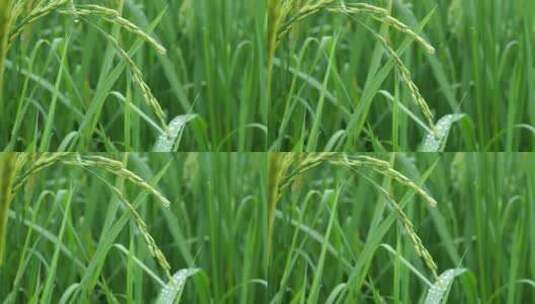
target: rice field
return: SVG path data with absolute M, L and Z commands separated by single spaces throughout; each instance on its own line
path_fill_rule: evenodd
M 266 222 L 266 159 L 262 153 L 218 153 L 74 154 L 16 154 L 2 153 L 0 205 L 1 230 L 0 297 L 3 303 L 161 303 L 262 303 L 267 295 L 265 241 Z
M 265 151 L 267 139 L 267 96 L 265 82 L 264 10 L 259 5 L 260 1 L 166 0 L 142 1 L 108 0 L 104 1 L 36 0 L 2 0 L 0 20 L 0 107 L 0 146 L 3 150 L 37 152 L 60 151 L 153 151 L 160 136 L 174 138 L 173 147 L 164 150 L 209 151 Z
M 533 151 L 535 147 L 535 96 L 533 89 L 535 66 L 532 51 L 535 39 L 534 2 L 525 0 L 489 0 L 485 1 L 437 0 L 408 1 L 396 0 L 259 0 L 249 1 L 179 0 L 132 1 L 4 0 L 0 22 L 0 108 L 0 148 L 13 151 L 158 151 L 157 138 L 167 136 L 174 141 L 170 151 L 329 151 L 352 152 L 375 151 Z M 431 148 L 425 144 L 427 138 L 434 138 L 440 145 Z
M 6 303 L 346 303 L 528 303 L 535 297 L 535 172 L 535 155 L 531 153 L 401 153 L 369 154 L 311 153 L 140 153 L 98 154 L 53 153 L 37 154 L 3 152 L 1 156 L 0 232 L 0 298 Z
M 389 153 L 385 154 L 328 155 L 308 154 L 289 155 L 291 164 L 281 175 L 276 207 L 270 209 L 271 245 L 269 271 L 269 303 L 531 303 L 535 297 L 535 220 L 535 155 L 531 153 Z M 286 163 L 271 159 L 270 163 Z M 414 185 L 399 176 L 406 176 Z
M 533 89 L 535 66 L 532 50 L 535 45 L 534 2 L 521 0 L 488 0 L 484 1 L 438 0 L 405 1 L 397 0 L 374 1 L 296 0 L 280 1 L 273 0 L 269 9 L 269 77 L 270 81 L 269 148 L 274 151 L 336 151 L 349 152 L 376 151 L 534 151 L 535 102 Z M 430 149 L 423 143 L 430 134 L 442 142 L 437 149 Z
M 301 304 L 408 303 L 431 304 L 456 303 L 535 303 L 535 2 L 531 0 L 27 0 L 0 0 L 0 303 L 102 303 Z

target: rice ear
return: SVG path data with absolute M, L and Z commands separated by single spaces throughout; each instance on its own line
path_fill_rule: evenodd
M 69 0 L 55 0 L 50 2 L 44 6 L 39 5 L 30 11 L 22 20 L 16 28 L 12 29 L 9 39 L 8 46 L 22 33 L 25 27 L 35 22 L 41 18 L 49 14 L 54 12 L 61 7 L 69 2 Z M 17 10 L 16 16 L 18 17 L 19 14 L 22 13 L 23 9 L 22 5 L 20 5 L 14 10 Z
M 161 250 L 156 243 L 154 239 L 148 230 L 148 226 L 132 204 L 129 201 L 124 193 L 119 190 L 119 189 L 108 183 L 106 183 L 111 190 L 115 193 L 120 200 L 126 207 L 129 211 L 132 216 L 137 227 L 140 231 L 144 238 L 146 244 L 151 254 L 156 260 L 161 268 L 165 271 L 167 277 L 171 277 L 170 273 L 171 267 L 165 256 Z
M 153 94 L 151 89 L 145 81 L 144 77 L 142 72 L 135 62 L 131 59 L 128 53 L 122 48 L 117 40 L 112 36 L 105 32 L 101 29 L 99 27 L 95 26 L 102 34 L 112 45 L 116 50 L 118 54 L 126 63 L 130 69 L 134 83 L 139 87 L 143 96 L 143 99 L 149 108 L 151 109 L 158 119 L 163 130 L 169 135 L 169 129 L 167 123 L 167 116 L 160 104 L 158 100 Z
M 59 11 L 60 13 L 78 17 L 89 16 L 97 16 L 108 22 L 115 24 L 145 40 L 150 45 L 160 54 L 165 55 L 166 53 L 166 49 L 152 37 L 130 21 L 121 16 L 121 14 L 116 10 L 101 6 L 99 5 L 88 4 L 84 5 L 79 5 L 71 7 L 71 8 Z
M 17 178 L 12 188 L 13 194 L 17 191 L 27 182 L 30 177 L 55 164 L 60 163 L 86 168 L 98 168 L 117 176 L 125 178 L 126 180 L 148 192 L 158 199 L 162 206 L 166 208 L 170 206 L 170 201 L 156 189 L 136 174 L 126 168 L 122 162 L 109 158 L 97 155 L 81 155 L 77 153 L 43 153 L 37 155 L 36 159 L 32 162 L 31 166 L 22 172 Z
M 100 168 L 114 175 L 125 178 L 126 180 L 150 193 L 166 208 L 170 206 L 170 201 L 157 190 L 140 177 L 126 168 L 122 162 L 96 155 L 86 155 L 69 161 L 65 161 L 66 163 L 89 168 Z
M 412 79 L 411 73 L 410 72 L 394 49 L 389 45 L 385 38 L 375 32 L 370 30 L 377 40 L 382 44 L 389 55 L 393 58 L 395 65 L 401 76 L 401 79 L 405 84 L 408 88 L 414 102 L 419 108 L 424 115 L 427 121 L 429 127 L 433 133 L 436 133 L 436 127 L 434 121 L 434 116 L 425 99 L 421 94 L 419 89 Z

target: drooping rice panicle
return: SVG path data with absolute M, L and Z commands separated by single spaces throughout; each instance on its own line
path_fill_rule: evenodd
M 389 205 L 393 210 L 398 217 L 402 225 L 409 236 L 411 242 L 416 252 L 423 260 L 426 266 L 431 272 L 434 278 L 437 279 L 438 277 L 437 270 L 438 272 L 438 267 L 432 256 L 424 245 L 421 239 L 416 232 L 414 226 L 412 222 L 407 215 L 403 210 L 400 204 L 393 198 L 391 194 L 386 191 L 379 189 L 383 194 L 386 198 Z
M 268 85 L 271 89 L 272 60 L 279 41 L 298 23 L 302 20 L 308 17 L 319 13 L 325 11 L 335 14 L 341 14 L 353 17 L 369 17 L 398 31 L 412 38 L 430 54 L 435 52 L 434 47 L 407 25 L 391 15 L 389 11 L 380 7 L 365 3 L 347 3 L 334 0 L 319 0 L 317 1 L 307 2 L 299 7 L 287 3 L 297 3 L 293 1 L 287 1 L 283 4 L 273 5 L 274 9 L 270 6 L 268 20 L 269 27 L 268 44 L 268 76 L 269 78 Z M 411 74 L 401 59 L 383 37 L 372 31 L 375 36 L 385 47 L 388 53 L 393 57 L 396 68 L 400 71 L 401 78 L 408 88 L 414 101 L 424 115 L 429 126 L 433 133 L 436 133 L 433 114 L 417 86 L 412 79 Z M 277 34 L 271 34 L 274 30 Z
M 324 0 L 314 3 L 305 5 L 292 15 L 286 20 L 280 28 L 277 35 L 279 40 L 290 31 L 294 24 L 308 17 L 316 14 L 324 10 L 333 13 L 338 13 L 352 15 L 363 15 L 371 17 L 378 21 L 389 25 L 398 31 L 407 35 L 415 39 L 428 53 L 433 54 L 435 50 L 425 39 L 416 33 L 405 24 L 392 16 L 390 14 L 386 9 L 365 3 L 339 3 L 335 0 Z
M 388 25 L 400 32 L 414 39 L 430 54 L 435 54 L 435 48 L 430 44 L 420 35 L 415 32 L 407 25 L 391 15 L 388 10 L 372 5 L 364 3 L 353 3 L 349 4 L 342 4 L 328 9 L 336 13 L 342 12 L 346 14 L 364 14 L 380 22 Z
M 424 190 L 414 182 L 398 171 L 394 169 L 390 163 L 383 160 L 365 155 L 359 155 L 351 156 L 341 153 L 310 153 L 306 154 L 282 153 L 271 153 L 269 165 L 269 214 L 268 229 L 269 233 L 268 242 L 268 248 L 271 248 L 271 244 L 273 229 L 273 216 L 276 209 L 277 203 L 281 198 L 284 192 L 293 182 L 297 177 L 312 169 L 324 164 L 329 164 L 339 167 L 343 167 L 357 172 L 364 168 L 369 168 L 406 186 L 416 191 L 432 208 L 437 205 L 436 201 Z M 412 223 L 401 207 L 388 192 L 384 192 L 390 206 L 397 216 L 410 237 L 413 246 L 418 254 L 423 260 L 432 273 L 436 278 L 438 268 L 429 252 L 425 247 L 416 232 Z
M 7 213 L 11 199 L 29 179 L 29 178 L 48 168 L 58 163 L 91 169 L 101 169 L 114 175 L 123 178 L 142 189 L 151 193 L 162 203 L 164 207 L 168 207 L 171 203 L 161 193 L 136 174 L 126 168 L 121 161 L 116 160 L 98 155 L 81 155 L 77 153 L 61 153 L 19 154 L 10 152 L 0 154 L 0 265 L 1 265 L 3 250 L 3 243 L 7 218 Z M 148 247 L 150 252 L 155 258 L 166 274 L 168 278 L 171 278 L 170 271 L 171 268 L 165 256 L 148 231 L 147 225 L 135 208 L 128 200 L 125 193 L 101 178 L 130 212 Z
M 59 10 L 60 13 L 78 17 L 89 16 L 96 16 L 111 23 L 115 24 L 128 31 L 142 38 L 157 51 L 162 55 L 166 55 L 166 50 L 164 47 L 148 34 L 130 21 L 121 16 L 121 14 L 116 10 L 98 5 L 90 4 L 83 5 L 76 5 L 68 9 Z
M 117 196 L 120 200 L 127 208 L 131 214 L 133 218 L 136 225 L 140 231 L 144 239 L 151 254 L 156 260 L 160 266 L 165 272 L 167 277 L 172 278 L 170 273 L 171 267 L 165 256 L 161 250 L 156 243 L 154 239 L 148 230 L 148 226 L 132 204 L 128 200 L 125 194 L 117 188 L 109 184 L 108 185 L 110 188 Z
M 131 171 L 126 168 L 122 162 L 105 157 L 94 155 L 86 155 L 79 157 L 75 161 L 71 161 L 67 162 L 71 164 L 80 165 L 86 167 L 92 167 L 104 169 L 106 171 L 117 176 L 124 178 L 132 183 L 137 186 L 147 191 L 157 198 L 160 203 L 166 208 L 170 206 L 170 201 L 157 190 L 140 177 Z
M 41 18 L 47 15 L 56 11 L 63 6 L 69 3 L 70 0 L 55 0 L 50 2 L 44 6 L 38 6 L 31 10 L 29 14 L 24 17 L 15 28 L 11 31 L 10 35 L 9 44 L 10 44 L 21 34 L 25 27 L 35 22 Z M 22 4 L 19 9 L 22 10 Z
M 103 32 L 103 35 L 110 41 L 117 51 L 120 56 L 128 65 L 132 74 L 133 81 L 137 84 L 142 93 L 144 101 L 154 113 L 159 120 L 162 128 L 169 134 L 166 115 L 161 106 L 159 102 L 153 94 L 150 88 L 144 80 L 142 71 L 139 68 L 124 49 L 120 45 L 118 41 L 115 38 L 108 34 Z
M 88 16 L 96 16 L 111 23 L 115 24 L 128 31 L 142 38 L 157 51 L 162 55 L 166 53 L 166 49 L 148 34 L 130 21 L 121 16 L 121 14 L 116 10 L 102 6 L 93 4 L 73 5 L 66 5 L 70 4 L 69 0 L 56 0 L 58 1 L 53 1 L 43 7 L 37 7 L 30 12 L 10 34 L 10 39 L 11 43 L 17 36 L 19 36 L 25 27 L 35 22 L 41 18 L 51 13 L 56 12 L 77 17 Z
M 433 132 L 436 133 L 436 129 L 434 121 L 434 116 L 429 107 L 427 102 L 421 94 L 419 89 L 413 81 L 412 77 L 410 72 L 401 59 L 397 53 L 393 50 L 384 37 L 374 32 L 372 33 L 383 45 L 386 50 L 394 60 L 395 65 L 397 69 L 400 73 L 402 81 L 405 83 L 408 88 L 413 100 L 420 109 L 427 121 L 428 125 Z
M 116 176 L 124 178 L 133 184 L 141 188 L 150 193 L 166 208 L 170 206 L 170 201 L 157 190 L 136 174 L 126 168 L 122 162 L 106 157 L 95 155 L 81 155 L 77 153 L 43 153 L 38 155 L 32 165 L 21 174 L 17 179 L 13 187 L 13 192 L 18 191 L 26 182 L 30 176 L 34 175 L 47 168 L 59 162 L 66 164 L 71 165 L 89 168 L 97 168 L 102 169 Z
M 395 169 L 387 162 L 376 158 L 363 155 L 349 156 L 345 154 L 335 153 L 328 153 L 315 153 L 307 154 L 305 158 L 300 161 L 291 171 L 287 169 L 288 173 L 284 177 L 279 185 L 282 191 L 290 185 L 294 177 L 301 174 L 326 162 L 329 162 L 337 166 L 341 166 L 352 169 L 356 169 L 364 167 L 368 167 L 381 174 L 389 176 L 401 184 L 405 185 L 416 191 L 431 207 L 436 207 L 437 203 L 430 195 L 413 181 Z
M 414 190 L 432 207 L 437 207 L 437 202 L 431 196 L 413 181 L 398 171 L 393 168 L 390 163 L 376 158 L 363 155 L 348 157 L 344 154 L 343 158 L 337 160 L 333 160 L 335 163 L 351 168 L 368 167 L 375 171 L 384 175 L 392 178 L 401 184 L 405 185 Z

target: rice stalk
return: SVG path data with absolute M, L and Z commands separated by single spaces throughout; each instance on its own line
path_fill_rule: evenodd
M 12 188 L 13 186 L 13 182 L 17 173 L 17 154 L 13 152 L 6 152 L 4 153 L 0 153 L 0 266 L 2 266 L 4 260 L 7 231 L 7 222 L 9 210 L 13 196 Z
M 3 265 L 5 250 L 7 224 L 9 208 L 13 197 L 12 187 L 16 174 L 16 153 L 10 152 L 0 153 L 0 266 Z
M 273 64 L 272 62 L 273 60 L 278 41 L 277 37 L 277 33 L 279 26 L 281 20 L 285 11 L 283 9 L 282 2 L 278 0 L 269 0 L 268 5 L 268 34 L 267 38 L 268 62 L 268 88 L 271 88 L 271 79 Z
M 38 6 L 32 10 L 25 16 L 22 19 L 16 27 L 11 31 L 8 46 L 13 43 L 16 38 L 22 33 L 25 27 L 36 22 L 36 21 L 45 16 L 56 11 L 61 7 L 69 3 L 69 0 L 55 0 L 50 2 L 44 6 Z M 22 5 L 20 5 L 18 11 L 17 18 L 21 14 L 23 9 Z
M 23 1 L 24 9 L 25 12 L 31 12 L 36 6 L 40 4 L 40 1 L 38 0 L 25 0 L 27 1 Z
M 281 196 L 281 186 L 282 181 L 286 175 L 292 161 L 292 153 L 270 153 L 268 163 L 268 241 L 268 257 L 271 252 L 271 244 L 270 240 L 272 239 L 273 225 L 277 203 Z
M 36 0 L 28 0 L 20 2 L 22 3 L 22 9 L 20 10 L 20 14 L 28 14 L 36 8 L 40 3 L 40 1 Z M 21 32 L 21 37 L 23 41 L 27 42 L 31 36 L 33 26 L 31 24 L 27 26 L 26 26 L 22 33 Z
M 0 100 L 2 95 L 3 90 L 3 86 L 4 70 L 5 59 L 7 55 L 9 34 L 11 25 L 12 17 L 13 19 L 12 12 L 13 0 L 1 0 L 0 3 Z

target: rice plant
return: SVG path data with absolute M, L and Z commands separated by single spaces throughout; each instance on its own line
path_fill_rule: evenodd
M 126 19 L 124 19 L 118 11 L 98 5 L 75 5 L 73 2 L 64 0 L 54 0 L 49 2 L 43 1 L 36 3 L 25 1 L 13 2 L 9 0 L 5 12 L 10 18 L 5 26 L 6 36 L 5 51 L 1 51 L 5 56 L 14 41 L 19 38 L 28 27 L 51 14 L 56 13 L 73 16 L 79 20 L 88 20 L 84 17 L 92 16 L 96 16 L 140 37 L 162 54 L 166 52 L 165 48 L 141 29 Z M 132 72 L 132 77 L 134 81 L 140 88 L 143 93 L 145 101 L 154 112 L 165 130 L 167 126 L 165 115 L 159 103 L 155 98 L 147 85 L 143 79 L 142 73 L 127 53 L 114 38 L 104 32 L 104 36 L 114 43 L 113 44 L 122 58 L 127 62 Z M 50 145 L 48 135 L 52 132 L 51 128 L 54 118 L 57 95 L 53 99 L 45 124 L 44 137 L 40 147 L 41 151 L 47 151 Z M 1 67 L 3 73 L 3 63 Z
M 451 151 L 533 151 L 534 138 L 533 95 L 530 88 L 535 66 L 532 53 L 535 24 L 533 15 L 525 12 L 535 8 L 523 0 L 458 1 L 442 0 L 406 1 L 397 0 L 373 1 L 341 0 L 268 0 L 268 86 L 270 90 L 269 147 L 272 151 L 305 151 L 310 152 L 333 151 L 348 152 L 377 151 L 417 151 L 429 136 L 442 143 L 437 149 Z M 451 127 L 448 138 L 441 137 L 437 128 L 440 118 L 449 116 L 461 117 Z
M 160 137 L 176 138 L 170 125 L 176 118 L 191 115 L 198 117 L 183 127 L 181 145 L 173 144 L 173 150 L 211 151 L 216 150 L 265 150 L 267 127 L 265 121 L 267 105 L 264 82 L 262 45 L 263 13 L 255 3 L 226 1 L 217 4 L 210 0 L 190 1 L 113 1 L 95 2 L 79 0 L 11 0 L 2 2 L 0 21 L 0 102 L 0 146 L 3 150 L 36 152 L 61 151 L 149 151 Z
M 420 1 L 386 0 L 222 0 L 133 1 L 45 0 L 6 0 L 1 3 L 0 31 L 0 149 L 12 151 L 151 151 L 165 136 L 174 151 L 293 151 L 297 152 L 436 151 L 533 151 L 535 139 L 535 99 L 530 85 L 534 82 L 533 37 L 535 32 L 534 5 L 527 0 L 424 0 Z M 171 129 L 173 121 L 195 116 L 186 122 L 176 138 Z M 444 117 L 458 117 L 444 133 L 439 124 Z
M 261 185 L 265 179 L 265 157 L 261 154 L 161 153 L 138 154 L 16 153 L 0 153 L 2 185 L 0 195 L 1 235 L 0 252 L 3 256 L 0 272 L 0 299 L 6 303 L 25 303 L 33 299 L 41 303 L 145 302 L 168 303 L 241 303 L 262 302 L 266 295 L 264 247 L 262 243 L 265 226 L 264 197 Z
M 1 153 L 0 222 L 3 258 L 0 268 L 0 299 L 7 303 L 125 302 L 130 303 L 363 303 L 527 303 L 535 296 L 534 220 L 535 158 L 533 153 L 389 153 L 382 154 L 298 153 L 210 153 L 49 154 Z
M 269 190 L 278 195 L 270 197 L 270 230 L 269 297 L 269 303 L 521 303 L 530 302 L 535 294 L 533 253 L 535 241 L 532 222 L 533 212 L 535 159 L 533 153 L 469 153 L 327 154 L 318 153 L 310 154 L 291 153 L 271 155 L 269 176 L 279 182 L 268 184 L 284 191 Z M 401 181 L 400 176 L 406 177 L 414 186 Z M 437 203 L 428 199 L 426 195 L 433 197 Z

